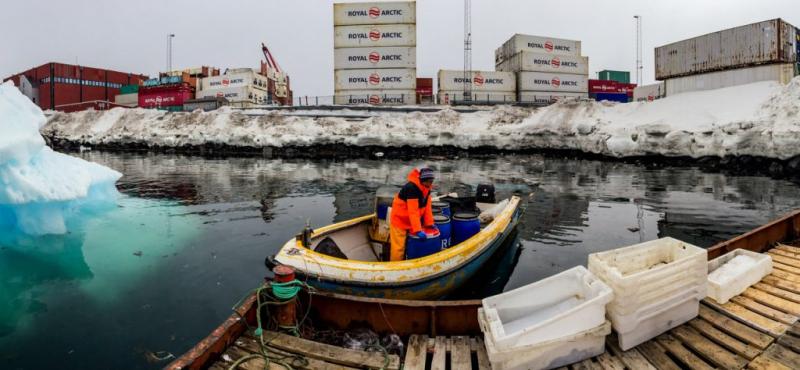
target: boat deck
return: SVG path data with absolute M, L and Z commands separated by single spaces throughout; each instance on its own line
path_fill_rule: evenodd
M 800 369 L 800 247 L 779 245 L 767 252 L 773 259 L 773 272 L 723 306 L 709 299 L 701 301 L 698 317 L 628 351 L 621 351 L 613 334 L 607 338 L 606 352 L 599 356 L 560 369 L 716 369 Z M 265 334 L 271 355 L 299 369 L 399 369 L 401 360 L 397 355 L 385 356 L 379 352 L 368 352 L 351 350 L 271 332 Z M 405 369 L 489 369 L 490 365 L 481 337 L 411 335 L 403 362 Z M 239 358 L 260 352 L 260 347 L 252 332 L 246 332 L 229 347 L 221 358 L 211 369 L 225 370 Z M 264 360 L 256 359 L 242 364 L 241 369 L 264 369 Z M 286 369 L 275 362 L 270 368 Z

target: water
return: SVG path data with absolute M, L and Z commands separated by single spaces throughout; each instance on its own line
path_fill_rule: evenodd
M 232 305 L 266 275 L 262 260 L 299 232 L 308 220 L 314 227 L 368 213 L 375 189 L 387 183 L 401 185 L 411 165 L 401 160 L 356 160 L 340 161 L 272 160 L 253 158 L 207 159 L 187 156 L 90 152 L 78 155 L 125 173 L 118 186 L 125 195 L 118 208 L 74 228 L 69 235 L 0 242 L 0 369 L 158 369 L 166 362 L 147 362 L 147 353 L 162 350 L 179 356 L 226 318 Z M 705 247 L 751 229 L 799 206 L 798 185 L 761 177 L 739 177 L 708 173 L 692 168 L 649 168 L 621 163 L 547 158 L 529 155 L 479 159 L 427 160 L 439 173 L 439 190 L 469 191 L 480 182 L 494 182 L 499 199 L 514 194 L 523 195 L 526 209 L 516 235 L 471 288 L 458 293 L 460 297 L 482 296 L 514 288 L 586 262 L 587 254 L 669 235 Z

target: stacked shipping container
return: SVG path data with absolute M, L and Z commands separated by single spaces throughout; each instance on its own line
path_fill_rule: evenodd
M 472 71 L 471 76 L 467 82 L 471 85 L 472 95 L 471 100 L 476 103 L 514 102 L 516 99 L 516 79 L 514 73 L 508 72 L 476 71 Z M 438 100 L 440 104 L 450 104 L 462 101 L 464 100 L 464 72 L 461 70 L 440 70 L 438 73 Z
M 225 98 L 231 106 L 243 108 L 248 108 L 272 103 L 270 92 L 271 81 L 268 77 L 256 72 L 250 68 L 229 69 L 224 75 L 207 77 L 200 80 L 199 85 L 200 89 L 196 95 L 198 99 L 209 98 Z
M 796 28 L 780 19 L 773 19 L 708 34 L 662 46 L 655 49 L 655 58 L 656 80 L 665 80 L 666 94 L 670 95 L 682 92 L 713 89 L 768 80 L 773 80 L 785 83 L 797 72 L 798 52 L 798 41 L 800 37 Z
M 581 41 L 576 41 L 528 35 L 516 34 L 495 51 L 495 70 L 516 73 L 517 100 L 524 103 L 546 104 L 565 97 L 586 98 L 588 90 L 588 57 L 581 56 Z
M 416 97 L 416 2 L 375 2 L 373 3 L 339 3 L 333 5 L 334 25 L 334 104 L 414 104 Z

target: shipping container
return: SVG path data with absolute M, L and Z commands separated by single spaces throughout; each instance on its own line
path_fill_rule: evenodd
M 334 100 L 334 104 L 345 104 L 349 105 L 354 104 L 391 105 L 415 104 L 416 99 L 416 94 L 414 90 L 349 90 L 347 91 L 339 91 L 335 93 Z
M 746 84 L 763 81 L 774 81 L 786 84 L 794 77 L 794 69 L 795 65 L 792 63 L 785 63 L 783 64 L 775 64 L 700 74 L 682 77 L 672 78 L 665 80 L 666 94 L 670 96 L 684 92 L 696 91 L 716 89 Z
M 475 104 L 488 104 L 505 103 L 503 102 L 512 103 L 516 101 L 516 92 L 508 92 L 486 91 L 478 92 L 473 90 L 471 95 L 472 99 L 470 100 Z M 463 90 L 456 90 L 452 91 L 442 90 L 438 90 L 437 97 L 439 104 L 446 104 L 459 103 L 465 101 Z
M 416 69 L 355 69 L 353 70 L 338 70 L 334 71 L 335 91 L 352 90 L 369 90 L 373 89 L 388 90 L 416 90 Z
M 649 85 L 637 86 L 634 90 L 633 97 L 633 101 L 651 101 L 662 98 L 666 96 L 666 90 L 664 82 Z
M 779 19 L 773 19 L 708 34 L 662 46 L 655 49 L 655 72 L 657 80 L 683 76 L 764 64 L 785 63 L 797 63 L 796 31 L 793 26 Z
M 413 25 L 401 24 L 392 24 L 388 25 L 367 25 L 345 26 L 338 26 L 334 27 L 334 48 L 375 47 L 382 47 L 399 46 L 412 47 L 416 46 L 416 27 Z
M 198 92 L 196 97 L 197 99 L 214 98 L 225 98 L 229 103 L 233 107 L 245 108 L 263 105 L 270 105 L 276 103 L 275 99 L 271 99 L 270 94 L 266 91 L 262 89 L 257 89 L 252 86 L 242 86 L 222 88 L 207 89 Z
M 123 85 L 120 89 L 120 94 L 126 94 L 137 93 L 139 89 L 139 85 L 137 84 L 130 84 L 128 85 Z
M 553 55 L 566 55 L 581 56 L 581 42 L 579 41 L 520 34 L 516 34 L 506 41 L 496 53 L 496 58 L 495 63 L 496 65 L 522 51 L 528 51 Z
M 117 104 L 133 107 L 138 106 L 138 93 L 129 93 L 125 94 L 119 94 L 115 96 L 114 102 Z
M 244 69 L 229 70 L 230 73 L 224 75 L 208 77 L 200 79 L 198 90 L 215 89 L 225 89 L 233 87 L 239 87 L 250 86 L 256 89 L 267 91 L 268 89 L 269 82 L 268 78 L 257 73 L 256 73 L 250 68 Z
M 604 80 L 588 79 L 588 93 L 624 93 L 630 96 L 633 96 L 633 91 L 637 84 L 621 83 L 616 81 L 610 80 Z
M 349 25 L 397 24 L 416 24 L 416 2 L 363 2 L 361 3 L 337 3 L 333 5 L 334 26 Z
M 197 110 L 210 111 L 215 110 L 221 107 L 229 104 L 228 100 L 224 98 L 219 97 L 208 97 L 206 98 L 194 99 L 186 101 L 183 106 L 183 111 L 187 112 L 191 112 Z
M 171 85 L 167 86 L 145 87 L 139 89 L 138 98 L 138 106 L 145 108 L 155 108 L 171 106 L 182 106 L 186 100 L 193 99 L 194 95 L 191 89 L 188 85 Z
M 521 52 L 505 60 L 496 66 L 496 71 L 513 72 L 528 71 L 537 72 L 560 73 L 566 73 L 588 75 L 588 57 L 578 56 L 566 56 L 546 54 L 531 52 Z
M 472 77 L 468 82 L 472 82 L 471 90 L 474 92 L 486 92 L 490 91 L 509 92 L 516 92 L 516 81 L 515 74 L 510 72 L 486 71 L 472 71 Z M 438 87 L 440 91 L 463 91 L 464 87 L 464 72 L 459 70 L 439 70 L 438 75 Z
M 588 98 L 588 93 L 552 93 L 536 91 L 520 91 L 518 94 L 518 100 L 520 103 L 531 104 L 551 104 L 563 99 L 574 99 L 579 100 Z
M 589 97 L 597 101 L 608 101 L 615 102 L 626 103 L 630 101 L 630 97 L 625 93 L 589 93 Z
M 537 72 L 519 72 L 517 85 L 520 91 L 537 91 L 560 92 L 588 92 L 587 75 L 545 73 Z
M 630 84 L 630 72 L 626 71 L 603 70 L 598 73 L 598 80 L 605 80 L 614 81 L 625 84 Z
M 357 69 L 380 68 L 416 68 L 416 47 L 376 47 L 374 48 L 342 48 L 334 49 L 334 69 Z

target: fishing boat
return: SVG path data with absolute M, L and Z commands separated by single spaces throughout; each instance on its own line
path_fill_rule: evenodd
M 189 369 L 259 369 L 269 366 L 265 358 L 288 364 L 290 368 L 387 369 L 490 369 L 478 320 L 479 300 L 444 301 L 403 300 L 362 297 L 326 292 L 305 290 L 297 295 L 299 317 L 306 317 L 319 328 L 350 331 L 354 326 L 365 326 L 378 333 L 392 333 L 402 338 L 405 347 L 402 355 L 342 348 L 312 340 L 266 330 L 259 335 L 254 329 L 259 325 L 259 313 L 263 316 L 269 306 L 260 301 L 256 293 L 250 294 L 229 318 L 209 335 L 165 368 L 170 370 Z M 704 299 L 697 318 L 627 351 L 621 351 L 611 335 L 606 342 L 606 353 L 565 367 L 563 369 L 648 368 L 652 369 L 763 368 L 787 369 L 800 367 L 800 239 L 800 212 L 794 212 L 738 237 L 717 244 L 708 249 L 709 260 L 739 249 L 769 254 L 775 261 L 775 270 L 760 283 L 724 306 Z M 287 368 L 272 362 L 274 369 Z
M 496 203 L 471 202 L 479 212 L 480 230 L 462 242 L 429 255 L 401 261 L 383 261 L 388 246 L 388 224 L 375 213 L 305 232 L 285 244 L 276 256 L 267 259 L 268 268 L 279 264 L 293 267 L 301 278 L 319 290 L 357 296 L 398 299 L 438 299 L 460 287 L 473 276 L 503 244 L 515 228 L 521 215 L 520 197 L 513 196 Z M 460 203 L 457 196 L 451 195 L 434 200 L 449 200 L 454 207 Z M 335 254 L 325 244 L 335 242 Z

